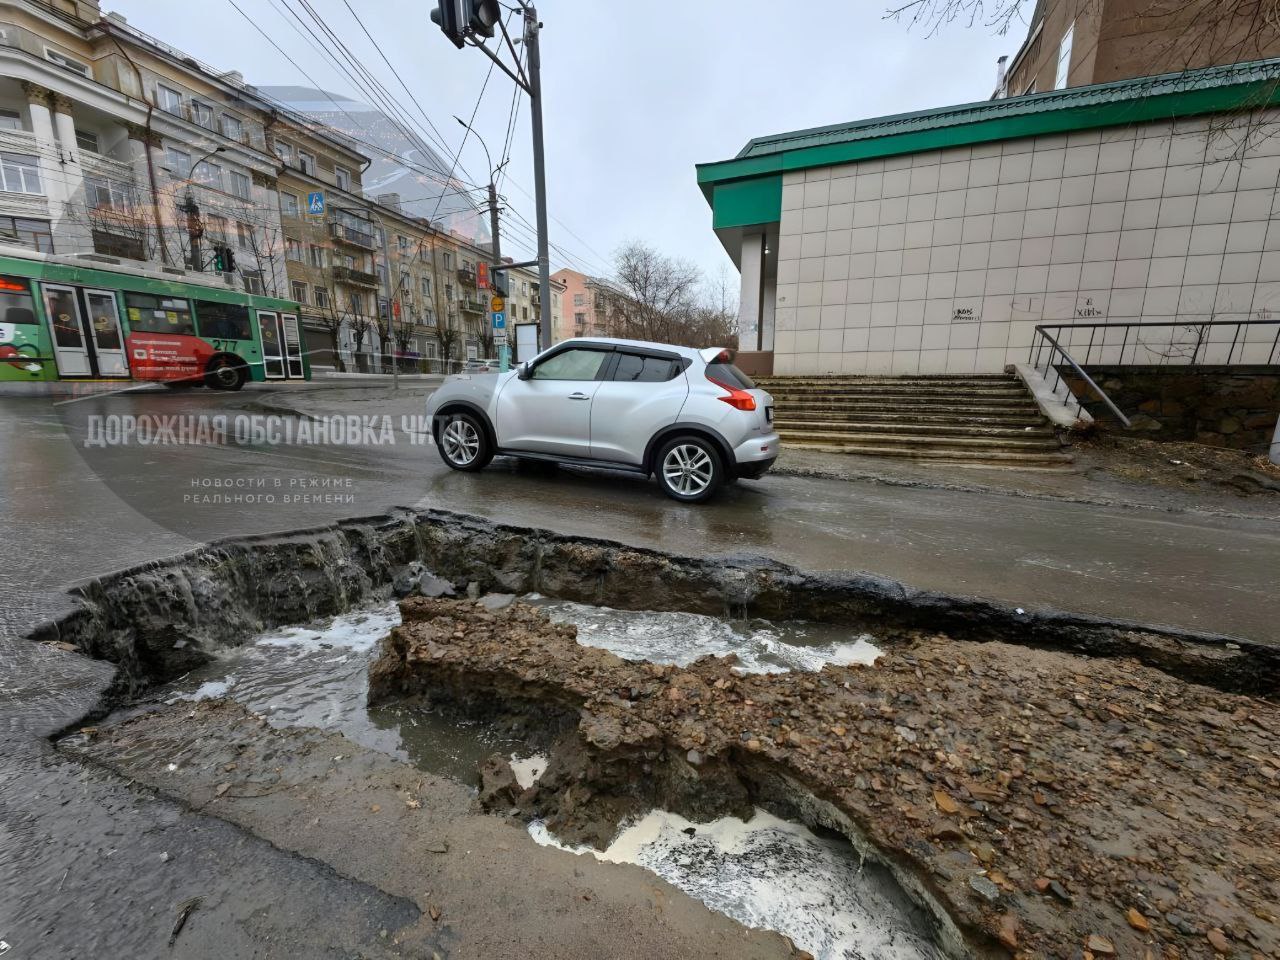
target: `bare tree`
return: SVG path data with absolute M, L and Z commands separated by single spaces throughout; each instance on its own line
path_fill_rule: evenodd
M 695 306 L 701 275 L 697 267 L 689 262 L 669 257 L 641 241 L 632 241 L 619 249 L 615 256 L 615 280 L 599 289 L 610 323 L 621 337 L 677 343 Z
M 343 311 L 335 294 L 334 289 L 331 283 L 329 286 L 316 285 L 317 301 L 324 299 L 324 306 L 316 305 L 319 316 L 318 325 L 326 332 L 335 368 L 339 372 L 345 372 L 345 363 L 341 356 L 340 335 L 343 322 L 349 319 L 351 313 Z M 323 299 L 318 295 L 323 291 Z
M 263 292 L 266 296 L 278 297 L 282 295 L 280 287 L 283 271 L 279 269 L 282 243 L 279 229 L 269 225 L 257 226 L 248 226 L 247 235 L 248 249 L 253 255 L 262 280 Z M 249 212 L 245 210 L 241 222 L 249 222 Z

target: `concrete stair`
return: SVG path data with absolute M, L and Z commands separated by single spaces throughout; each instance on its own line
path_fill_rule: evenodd
M 813 450 L 979 466 L 995 466 L 1031 469 L 1061 469 L 1073 462 L 1026 388 L 1012 375 L 976 376 L 856 377 L 775 377 L 756 380 L 775 399 L 774 423 L 784 443 Z

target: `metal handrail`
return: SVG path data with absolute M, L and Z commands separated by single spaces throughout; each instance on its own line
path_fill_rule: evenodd
M 1063 358 L 1077 375 L 1081 377 L 1100 398 L 1125 427 L 1130 427 L 1131 421 L 1120 410 L 1101 387 L 1090 377 L 1058 342 L 1041 327 L 1037 325 L 1036 330 L 1037 335 L 1044 338 Z M 1075 397 L 1078 410 L 1083 409 L 1083 404 Z M 1057 368 L 1053 367 L 1055 374 L 1061 384 L 1061 376 L 1057 372 Z M 1075 396 L 1068 386 L 1068 393 Z
M 1234 333 L 1227 351 L 1225 363 L 1230 366 L 1239 346 L 1242 360 L 1247 343 L 1241 340 L 1241 328 L 1275 326 L 1277 331 L 1267 355 L 1266 365 L 1275 364 L 1280 341 L 1280 318 L 1225 321 L 1208 320 L 1201 322 L 1178 320 L 1163 322 L 1112 322 L 1045 324 L 1036 326 L 1027 361 L 1048 380 L 1048 371 L 1052 368 L 1056 381 L 1054 391 L 1063 380 L 1054 361 L 1058 355 L 1094 392 L 1126 427 L 1131 423 L 1101 387 L 1088 375 L 1080 364 L 1049 330 L 1061 336 L 1063 331 L 1089 330 L 1089 341 L 1085 348 L 1084 364 L 1090 363 L 1099 329 L 1104 331 L 1099 349 L 1106 350 L 1108 346 L 1105 330 L 1124 329 L 1124 337 L 1119 346 L 1119 357 L 1115 365 L 1127 365 L 1124 358 L 1131 330 L 1178 328 L 1200 331 L 1190 356 L 1174 357 L 1166 353 L 1162 356 L 1159 366 L 1177 359 L 1188 365 L 1202 364 L 1201 349 L 1213 343 L 1205 333 L 1210 328 L 1234 327 Z M 1051 349 L 1042 371 L 1040 359 L 1046 342 Z M 1142 343 L 1140 335 L 1134 337 L 1132 360 Z M 1075 401 L 1078 411 L 1084 406 L 1067 386 L 1067 393 Z

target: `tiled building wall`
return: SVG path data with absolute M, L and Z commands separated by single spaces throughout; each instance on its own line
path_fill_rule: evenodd
M 1140 353 L 1125 362 L 1155 362 L 1185 340 L 1188 326 L 1208 320 L 1270 319 L 1280 312 L 1280 221 L 1275 222 L 1280 164 L 1279 113 L 1169 122 L 1007 141 L 784 174 L 777 280 L 775 370 L 779 373 L 993 373 L 1026 359 L 1037 323 L 1133 321 L 1169 325 L 1142 331 Z M 1278 328 L 1249 328 L 1249 346 L 1237 359 L 1259 362 Z M 1094 359 L 1117 361 L 1118 345 Z M 1232 334 L 1214 330 L 1215 341 Z

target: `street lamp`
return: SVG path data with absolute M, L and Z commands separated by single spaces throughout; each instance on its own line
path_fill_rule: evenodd
M 454 119 L 479 141 L 486 155 L 486 159 L 490 174 L 488 189 L 492 249 L 491 288 L 494 294 L 501 295 L 505 294 L 498 280 L 498 275 L 502 265 L 500 246 L 498 204 L 495 181 L 498 169 L 493 167 L 491 157 L 484 140 L 470 125 L 455 115 Z M 499 348 L 499 368 L 501 372 L 507 372 L 509 365 L 509 348 L 506 342 L 506 327 L 501 330 L 502 342 Z M 491 325 L 491 330 L 496 337 L 499 329 Z
M 185 180 L 186 186 L 186 194 L 184 203 L 181 209 L 187 216 L 187 227 L 191 248 L 191 264 L 193 269 L 198 271 L 202 270 L 202 262 L 199 247 L 199 240 L 203 233 L 203 228 L 200 224 L 199 217 L 199 206 L 195 203 L 191 188 L 195 171 L 199 165 L 218 153 L 225 152 L 225 146 L 216 146 L 192 164 L 188 176 Z

